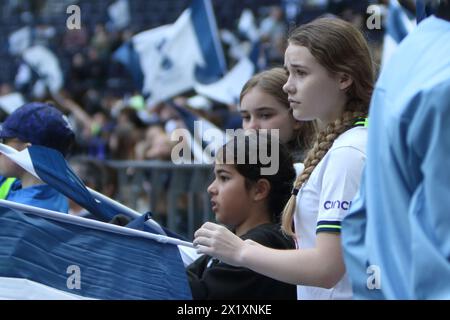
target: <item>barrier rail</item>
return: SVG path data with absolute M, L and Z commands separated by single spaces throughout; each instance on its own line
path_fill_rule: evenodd
M 118 186 L 116 200 L 134 209 L 138 209 L 138 198 L 144 191 L 144 184 L 149 181 L 151 187 L 148 198 L 150 211 L 154 213 L 154 219 L 171 230 L 184 236 L 191 240 L 195 231 L 203 222 L 214 219 L 206 189 L 213 179 L 213 166 L 202 164 L 186 164 L 176 165 L 171 162 L 154 160 L 144 161 L 119 161 L 111 160 L 103 162 L 108 166 L 116 170 L 118 175 Z M 158 205 L 166 194 L 166 212 L 158 212 Z M 179 201 L 182 196 L 186 198 L 185 208 L 180 208 Z

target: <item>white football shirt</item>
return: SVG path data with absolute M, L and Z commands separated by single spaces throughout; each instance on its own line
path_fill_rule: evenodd
M 300 249 L 314 248 L 316 243 L 316 234 L 320 232 L 336 232 L 340 234 L 341 222 L 348 212 L 352 201 L 359 188 L 362 171 L 366 157 L 367 127 L 354 127 L 341 134 L 334 142 L 330 149 L 312 172 L 307 182 L 303 186 L 297 196 L 296 210 L 294 218 L 294 222 L 297 240 L 297 244 Z M 297 293 L 298 299 L 352 299 L 352 288 L 346 273 L 334 288 L 328 289 L 297 285 Z M 296 168 L 298 174 L 304 169 L 298 164 Z

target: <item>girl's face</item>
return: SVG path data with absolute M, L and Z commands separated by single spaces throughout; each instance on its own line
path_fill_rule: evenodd
M 295 132 L 299 127 L 300 123 L 294 119 L 291 111 L 270 94 L 266 93 L 256 86 L 248 91 L 242 99 L 240 106 L 240 112 L 243 120 L 242 125 L 244 130 L 253 129 L 257 130 L 262 129 L 279 129 L 279 134 L 280 142 L 286 143 L 294 138 Z
M 216 216 L 216 220 L 219 222 L 227 225 L 236 227 L 242 224 L 247 218 L 250 211 L 251 203 L 252 201 L 250 195 L 251 191 L 245 188 L 245 178 L 237 171 L 233 165 L 221 164 L 216 162 L 214 170 L 215 175 L 215 179 L 207 189 L 211 199 L 212 209 Z
M 306 47 L 297 45 L 289 44 L 285 54 L 285 68 L 289 75 L 287 83 L 282 88 L 288 95 L 290 106 L 293 110 L 293 114 L 296 119 L 305 121 L 317 119 L 324 123 L 328 123 L 338 118 L 343 111 L 347 99 L 344 91 L 348 86 L 341 74 L 334 75 L 329 73 L 327 69 L 320 64 Z

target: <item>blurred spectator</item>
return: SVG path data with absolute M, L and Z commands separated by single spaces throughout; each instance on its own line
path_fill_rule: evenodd
M 90 45 L 93 49 L 95 49 L 98 54 L 101 58 L 107 58 L 109 54 L 110 46 L 110 40 L 108 35 L 103 24 L 98 24 L 95 26 L 95 30 L 91 40 Z
M 66 96 L 53 97 L 73 123 L 76 133 L 78 147 L 76 152 L 98 159 L 144 160 L 149 159 L 170 160 L 170 137 L 175 129 L 187 127 L 178 114 L 165 102 L 153 108 L 148 108 L 144 98 L 126 68 L 112 59 L 112 54 L 124 43 L 131 40 L 135 34 L 160 25 L 173 22 L 178 14 L 174 12 L 171 19 L 161 11 L 144 14 L 136 10 L 148 8 L 149 0 L 130 0 L 130 13 L 133 18 L 132 25 L 120 30 L 105 26 L 106 0 L 96 2 L 84 0 L 77 1 L 82 10 L 82 29 L 69 29 L 65 27 L 66 17 L 61 10 L 70 0 L 33 1 L 23 0 L 0 1 L 0 10 L 4 18 L 0 22 L 0 27 L 8 32 L 29 26 L 34 36 L 34 44 L 49 46 L 58 58 L 64 73 Z M 256 65 L 255 71 L 282 64 L 286 43 L 285 39 L 291 22 L 299 23 L 328 12 L 338 15 L 358 25 L 364 24 L 365 10 L 369 1 L 298 0 L 267 1 L 261 2 L 256 0 L 244 1 L 233 0 L 224 2 L 213 1 L 218 26 L 231 31 L 222 34 L 222 41 L 228 41 L 229 50 L 225 51 L 227 63 L 230 67 L 242 58 L 249 56 Z M 221 129 L 240 129 L 242 119 L 235 105 L 227 105 L 201 98 L 188 99 L 197 95 L 194 90 L 173 99 L 176 104 L 188 108 L 195 114 L 206 118 Z M 18 71 L 19 59 L 5 56 L 0 49 L 0 56 L 3 62 L 0 66 L 0 82 L 14 82 L 14 76 L 19 75 L 28 80 L 20 87 L 13 88 L 7 85 L 0 86 L 0 95 L 20 89 L 26 98 L 31 97 L 34 82 L 38 77 L 35 71 L 24 65 Z M 243 9 L 252 12 L 252 23 L 254 39 L 232 28 L 238 26 L 237 20 Z M 374 41 L 370 44 L 374 53 L 380 52 L 380 42 Z M 187 2 L 182 0 L 161 1 L 162 8 L 164 3 Z M 370 38 L 376 32 L 365 30 Z M 229 8 L 233 10 L 217 10 L 217 8 Z M 161 6 L 151 5 L 155 10 Z M 64 17 L 56 16 L 63 13 Z M 58 2 L 58 6 L 51 5 Z
M 34 30 L 34 44 L 36 45 L 40 45 L 48 47 L 52 42 L 54 39 L 56 35 L 56 31 L 55 27 L 52 26 L 47 24 L 42 23 L 37 25 L 36 26 Z
M 103 111 L 99 111 L 94 114 L 92 118 L 92 122 L 90 128 L 86 128 L 90 131 L 85 131 L 87 140 L 88 155 L 97 159 L 104 160 L 108 158 L 109 151 L 108 148 L 108 141 L 110 136 L 110 132 L 108 129 L 108 124 L 109 116 Z
M 89 87 L 97 89 L 104 89 L 105 84 L 107 79 L 107 61 L 103 59 L 95 48 L 89 46 L 87 54 L 87 66 L 89 74 Z
M 349 0 L 330 0 L 328 6 L 328 12 L 332 13 L 351 23 L 356 27 L 361 30 L 365 29 L 365 17 L 367 8 L 369 4 L 368 0 L 353 1 Z
M 88 37 L 87 28 L 84 24 L 80 29 L 68 29 L 65 33 L 63 37 L 62 44 L 63 49 L 72 54 L 77 52 L 81 52 L 87 45 L 88 41 Z
M 286 36 L 286 26 L 284 23 L 283 11 L 281 7 L 277 6 L 270 7 L 269 15 L 261 21 L 260 28 L 261 40 L 266 42 L 275 43 L 285 40 Z
M 0 86 L 0 96 L 3 96 L 9 94 L 13 92 L 13 89 L 11 85 L 7 83 L 1 83 Z
M 295 25 L 299 14 L 301 10 L 301 1 L 299 0 L 282 0 L 282 4 L 284 9 L 285 14 L 287 23 L 290 25 Z
M 67 77 L 66 75 L 66 80 L 67 86 L 70 92 L 75 96 L 79 97 L 83 95 L 88 88 L 87 80 L 89 76 L 89 72 L 85 56 L 80 52 L 78 52 L 73 55 L 71 62 L 70 68 Z
M 135 149 L 135 156 L 136 160 L 157 160 L 170 161 L 172 147 L 174 144 L 170 139 L 168 135 L 161 124 L 150 126 L 146 131 L 145 135 L 145 139 L 137 143 Z
M 117 119 L 117 124 L 112 133 L 109 142 L 110 149 L 112 158 L 119 160 L 127 160 L 125 159 L 134 160 L 135 158 L 135 146 L 143 138 L 143 129 L 145 125 L 138 116 L 136 110 L 129 107 L 122 109 Z

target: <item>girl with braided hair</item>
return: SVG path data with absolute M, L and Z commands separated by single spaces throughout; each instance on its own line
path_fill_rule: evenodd
M 250 240 L 244 241 L 228 232 L 224 227 L 206 222 L 195 234 L 194 244 L 199 252 L 207 254 L 233 265 L 246 267 L 270 277 L 297 285 L 297 299 L 348 299 L 352 297 L 351 287 L 345 272 L 340 235 L 340 222 L 348 212 L 352 200 L 358 191 L 362 169 L 365 161 L 366 128 L 359 125 L 364 124 L 373 87 L 373 64 L 367 44 L 361 33 L 349 23 L 336 18 L 321 18 L 296 28 L 290 36 L 285 54 L 285 68 L 289 76 L 283 88 L 288 95 L 294 117 L 299 120 L 318 120 L 320 132 L 304 163 L 305 168 L 295 181 L 291 197 L 283 213 L 282 228 L 288 234 L 294 234 L 293 224 L 297 241 L 297 250 L 276 250 L 261 246 Z

